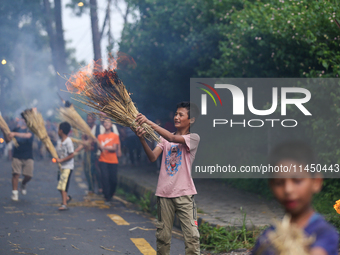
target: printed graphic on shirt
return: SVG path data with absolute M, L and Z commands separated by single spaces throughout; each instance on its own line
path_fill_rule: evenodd
M 178 145 L 172 145 L 166 156 L 165 163 L 166 167 L 166 171 L 168 175 L 173 176 L 178 172 L 178 168 L 181 164 L 182 157 L 182 153 L 179 149 Z
M 114 139 L 110 138 L 106 138 L 105 141 L 101 141 L 101 145 L 104 146 L 105 146 Z

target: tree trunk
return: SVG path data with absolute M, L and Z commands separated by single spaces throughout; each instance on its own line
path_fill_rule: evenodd
M 94 56 L 94 60 L 99 64 L 101 64 L 101 54 L 100 39 L 100 35 L 98 23 L 97 6 L 97 1 L 95 0 L 90 0 L 90 10 L 91 20 L 92 36 L 93 44 Z
M 58 64 L 57 57 L 54 53 L 55 51 L 55 35 L 53 29 L 53 22 L 51 14 L 51 9 L 49 0 L 44 0 L 44 12 L 46 29 L 48 34 L 50 47 L 51 48 L 52 56 L 52 62 L 55 70 L 59 69 L 58 68 Z
M 61 73 L 65 73 L 67 71 L 66 58 L 65 42 L 63 33 L 62 18 L 62 11 L 61 0 L 54 0 L 55 8 L 54 12 L 55 16 L 56 32 L 55 37 L 56 43 L 55 47 L 56 45 L 55 53 L 57 58 L 58 64 L 58 70 L 55 70 Z

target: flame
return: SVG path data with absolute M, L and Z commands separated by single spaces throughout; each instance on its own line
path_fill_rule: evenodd
M 91 79 L 93 79 L 93 74 L 96 73 L 96 75 L 103 75 L 103 69 L 102 60 L 97 60 L 82 68 L 76 73 L 71 75 L 66 84 L 67 90 L 73 93 L 78 93 L 76 94 L 85 93 L 86 95 L 86 83 L 91 83 Z M 135 68 L 136 64 L 135 60 L 130 56 L 122 52 L 117 52 L 117 56 L 116 60 L 111 54 L 109 54 L 107 71 L 113 71 L 117 69 L 121 69 L 123 70 L 129 68 Z
M 4 139 L 2 138 L 0 138 L 0 143 L 4 143 Z
M 52 162 L 55 163 L 57 162 L 55 158 L 52 158 Z
M 337 200 L 333 207 L 334 207 L 334 208 L 339 215 L 340 213 L 340 200 Z
M 117 65 L 120 67 L 116 69 L 120 69 L 124 70 L 130 68 L 135 69 L 137 65 L 135 61 L 131 56 L 127 54 L 122 52 L 118 52 L 117 54 L 118 56 L 117 61 Z
M 83 92 L 86 87 L 86 82 L 90 80 L 91 79 L 92 71 L 93 70 L 98 68 L 96 62 L 93 61 L 93 62 L 86 66 L 82 68 L 76 73 L 72 75 L 66 83 L 66 88 L 67 86 L 68 91 L 80 94 L 82 92 Z

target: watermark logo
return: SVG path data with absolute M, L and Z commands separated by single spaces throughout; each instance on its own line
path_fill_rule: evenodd
M 292 104 L 296 106 L 305 116 L 312 115 L 302 104 L 307 103 L 311 98 L 311 94 L 310 91 L 304 88 L 290 87 L 281 87 L 281 115 L 286 115 L 286 109 L 288 104 Z M 241 89 L 234 85 L 228 84 L 216 84 L 213 86 L 217 89 L 227 89 L 231 92 L 233 100 L 233 115 L 245 115 L 245 98 L 243 93 Z M 247 91 L 247 102 L 249 111 L 255 115 L 262 116 L 269 115 L 275 112 L 277 108 L 278 104 L 278 87 L 272 87 L 272 105 L 269 109 L 263 110 L 255 109 L 253 102 L 253 88 L 248 86 Z M 202 93 L 201 98 L 201 115 L 207 115 L 207 95 Z M 197 82 L 211 89 L 215 94 L 218 98 L 222 107 L 222 102 L 220 97 L 216 90 L 211 86 L 205 83 Z M 304 94 L 305 98 L 287 98 L 288 93 L 300 94 Z M 216 101 L 212 94 L 207 90 L 203 88 L 198 88 L 208 93 L 213 100 L 217 107 Z
M 207 94 L 205 94 L 202 94 L 201 97 L 201 113 L 202 115 L 206 115 L 207 113 L 207 95 L 208 94 L 213 100 L 216 107 L 217 105 L 216 101 L 214 97 L 210 91 L 204 88 L 197 87 L 197 88 L 202 90 L 207 93 Z M 196 82 L 198 83 L 202 85 L 203 85 L 211 90 L 217 97 L 222 107 L 222 102 L 220 97 L 216 90 L 211 86 L 207 84 L 200 82 Z
M 298 125 L 298 121 L 295 119 L 279 119 L 269 118 L 269 115 L 275 113 L 279 108 L 281 116 L 286 116 L 288 107 L 295 108 L 305 116 L 311 116 L 310 111 L 305 106 L 311 99 L 311 94 L 308 89 L 299 87 L 292 87 L 280 86 L 272 87 L 270 92 L 267 91 L 265 98 L 261 99 L 271 103 L 268 108 L 264 109 L 254 107 L 254 102 L 261 93 L 264 86 L 247 87 L 243 86 L 244 90 L 237 86 L 232 84 L 214 84 L 214 86 L 209 85 L 209 84 L 197 81 L 196 83 L 204 86 L 196 88 L 205 92 L 206 93 L 200 94 L 201 108 L 201 115 L 208 115 L 208 107 L 207 96 L 208 94 L 216 106 L 218 106 L 218 100 L 222 108 L 214 110 L 214 116 L 227 107 L 232 109 L 232 116 L 242 116 L 246 115 L 245 111 L 246 107 L 251 114 L 258 116 L 266 116 L 268 119 L 261 119 L 257 118 L 248 120 L 244 119 L 240 122 L 233 119 L 224 119 L 225 115 L 221 115 L 222 118 L 213 118 L 213 126 L 230 124 L 230 127 L 237 125 L 253 127 L 261 127 L 268 123 L 273 127 L 276 122 L 280 122 L 282 127 L 294 127 Z M 231 93 L 232 99 L 230 103 L 228 102 L 223 105 L 220 94 L 224 95 L 227 93 Z M 242 92 L 246 89 L 246 93 Z M 196 92 L 200 93 L 197 89 Z

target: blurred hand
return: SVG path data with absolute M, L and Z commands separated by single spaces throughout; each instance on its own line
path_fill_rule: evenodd
M 55 158 L 55 163 L 62 163 L 62 160 L 58 158 L 56 160 Z
M 140 112 L 137 116 L 135 121 L 140 125 L 145 124 L 143 123 L 148 123 L 149 120 L 142 114 Z
M 135 131 L 136 135 L 140 138 L 144 138 L 143 135 L 147 132 L 143 129 L 145 128 L 139 127 L 137 127 Z
M 13 139 L 15 137 L 15 133 L 14 132 L 10 132 L 8 135 L 9 140 L 10 139 Z

